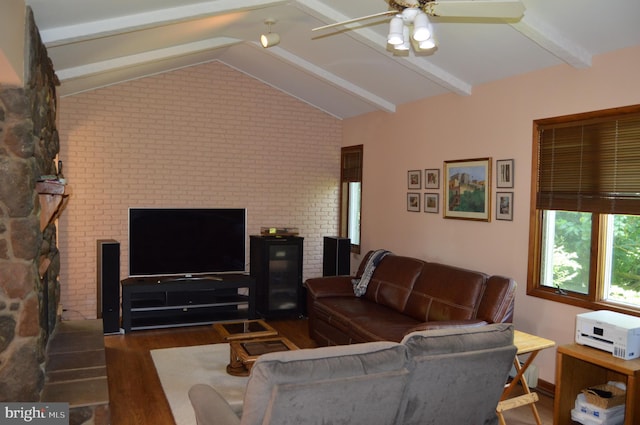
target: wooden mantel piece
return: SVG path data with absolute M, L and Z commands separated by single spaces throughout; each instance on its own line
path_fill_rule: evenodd
M 39 199 L 41 207 L 40 220 L 40 227 L 42 232 L 46 227 L 46 226 L 55 220 L 63 210 L 67 203 L 71 194 L 71 187 L 61 182 L 55 181 L 43 181 L 36 183 L 36 189 L 39 194 Z

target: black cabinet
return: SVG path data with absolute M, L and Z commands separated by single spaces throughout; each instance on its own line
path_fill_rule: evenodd
M 126 333 L 132 330 L 208 324 L 220 321 L 255 319 L 255 282 L 250 276 L 239 274 L 227 274 L 229 275 L 207 276 L 190 278 L 158 277 L 129 278 L 122 281 L 122 327 Z
M 282 237 L 260 236 L 250 236 L 250 273 L 256 284 L 256 303 L 258 315 L 267 318 L 301 316 L 305 314 L 304 308 L 306 295 L 302 286 L 303 238 L 291 236 Z

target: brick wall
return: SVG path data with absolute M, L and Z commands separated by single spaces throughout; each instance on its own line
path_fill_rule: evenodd
M 248 234 L 257 234 L 262 226 L 297 226 L 304 239 L 304 277 L 321 275 L 322 236 L 337 234 L 338 224 L 338 189 L 342 122 L 292 97 L 218 62 L 213 62 L 63 98 L 59 102 L 60 157 L 64 163 L 65 176 L 73 189 L 73 195 L 60 221 L 58 243 L 64 255 L 61 266 L 62 296 L 61 301 L 66 311 L 63 318 L 93 318 L 96 314 L 96 240 L 113 238 L 121 242 L 121 277 L 128 274 L 127 209 L 133 207 L 245 207 L 248 212 Z

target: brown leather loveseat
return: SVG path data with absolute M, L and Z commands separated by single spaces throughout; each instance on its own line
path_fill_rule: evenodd
M 310 336 L 321 346 L 336 345 L 385 340 L 399 342 L 408 332 L 447 327 L 478 326 L 483 324 L 512 322 L 516 284 L 514 280 L 501 276 L 492 276 L 479 272 L 403 256 L 389 254 L 383 257 L 374 270 L 364 294 L 360 297 L 355 296 L 352 281 L 362 277 L 368 260 L 375 251 L 371 251 L 363 258 L 356 276 L 331 276 L 308 279 L 305 283 L 307 290 L 307 303 Z

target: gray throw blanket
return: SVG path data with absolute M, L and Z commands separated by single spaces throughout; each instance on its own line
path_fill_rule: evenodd
M 386 255 L 391 254 L 391 252 L 386 250 L 377 250 L 372 253 L 368 259 L 363 272 L 361 278 L 357 279 L 352 279 L 352 282 L 354 293 L 357 297 L 361 297 L 366 293 L 367 287 L 374 272 L 376 267 L 380 262 Z

